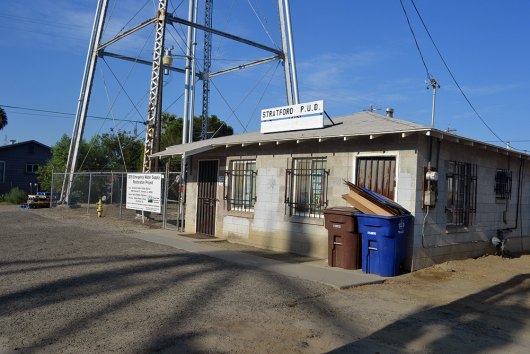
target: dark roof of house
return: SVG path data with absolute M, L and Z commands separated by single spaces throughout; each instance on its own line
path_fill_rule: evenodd
M 20 146 L 25 145 L 33 144 L 38 145 L 46 149 L 51 149 L 50 147 L 35 140 L 29 140 L 27 141 L 21 142 L 0 146 L 0 150 L 7 149 Z
M 398 134 L 404 137 L 417 133 L 440 138 L 470 146 L 478 146 L 484 149 L 498 152 L 502 151 L 512 155 L 525 156 L 530 159 L 530 155 L 483 142 L 463 137 L 455 134 L 442 131 L 426 126 L 403 120 L 392 118 L 371 112 L 360 112 L 352 114 L 326 120 L 324 128 L 270 133 L 252 132 L 204 140 L 181 145 L 172 146 L 163 151 L 152 155 L 162 157 L 186 154 L 192 155 L 219 147 L 237 145 L 245 146 L 257 144 L 281 143 L 289 141 L 300 141 L 313 140 L 319 142 L 330 139 L 337 138 L 346 140 L 360 136 L 368 136 L 372 139 L 389 134 Z

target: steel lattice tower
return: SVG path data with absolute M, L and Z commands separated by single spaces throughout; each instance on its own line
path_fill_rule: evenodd
M 204 31 L 204 64 L 203 73 L 201 78 L 203 82 L 201 125 L 201 130 L 200 139 L 204 140 L 208 138 L 208 131 L 209 97 L 210 90 L 209 85 L 209 78 L 211 66 L 211 56 L 212 34 L 208 31 Z M 212 28 L 213 0 L 205 0 L 205 16 L 204 25 L 208 28 Z
M 198 0 L 189 0 L 188 20 L 167 13 L 168 0 L 158 0 L 158 6 L 156 15 L 125 31 L 104 43 L 101 42 L 109 0 L 99 0 L 95 16 L 74 124 L 61 195 L 61 202 L 69 202 L 74 173 L 76 169 L 79 151 L 87 115 L 94 75 L 98 57 L 109 57 L 151 66 L 151 76 L 146 124 L 146 134 L 144 143 L 143 172 L 149 172 L 153 170 L 151 155 L 159 150 L 158 137 L 160 131 L 163 69 L 185 74 L 184 126 L 183 143 L 191 142 L 186 133 L 189 125 L 189 137 L 192 138 L 193 120 L 193 102 L 195 94 L 195 80 L 203 80 L 201 139 L 207 138 L 209 98 L 209 84 L 210 78 L 257 65 L 278 60 L 284 64 L 287 104 L 299 103 L 290 16 L 289 0 L 277 0 L 282 42 L 282 49 L 277 49 L 216 29 L 212 28 L 213 0 L 204 0 L 205 8 L 205 25 L 196 23 Z M 211 73 L 211 46 L 213 34 L 266 51 L 274 55 L 269 57 Z M 109 51 L 107 47 L 151 24 L 155 24 L 155 39 L 152 62 Z M 168 24 L 178 23 L 188 27 L 186 65 L 184 69 L 171 66 L 164 66 L 162 62 L 166 29 Z M 196 30 L 204 31 L 204 70 L 200 73 L 195 73 L 195 49 Z M 183 158 L 182 172 L 186 163 Z

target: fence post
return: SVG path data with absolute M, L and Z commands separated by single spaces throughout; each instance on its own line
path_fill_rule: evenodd
M 54 207 L 53 206 L 53 187 L 54 173 L 52 168 L 51 180 L 50 185 L 50 208 Z
M 123 191 L 123 187 L 124 173 L 121 173 L 121 178 L 120 195 L 120 204 L 119 211 L 120 219 L 122 216 L 122 209 Z
M 167 223 L 167 203 L 168 195 L 169 175 L 169 162 L 166 162 L 165 178 L 164 185 L 164 192 L 163 199 L 164 197 L 163 208 L 163 229 L 166 229 Z
M 87 215 L 89 212 L 90 204 L 91 190 L 92 174 L 93 173 L 89 173 L 89 186 L 88 193 L 87 210 Z
M 113 173 L 111 170 L 111 185 L 110 200 L 110 204 L 112 207 L 113 201 L 113 190 L 114 182 Z

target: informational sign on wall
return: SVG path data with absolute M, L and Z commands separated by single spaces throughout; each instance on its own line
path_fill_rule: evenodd
M 261 111 L 261 133 L 266 133 L 286 131 L 309 129 L 323 128 L 324 124 L 323 120 L 324 106 L 323 100 L 316 101 L 287 106 L 265 109 Z
M 161 182 L 163 175 L 159 173 L 151 173 L 147 174 L 139 173 L 127 173 L 126 206 L 127 209 L 139 210 L 158 213 L 161 213 L 161 190 L 162 184 Z

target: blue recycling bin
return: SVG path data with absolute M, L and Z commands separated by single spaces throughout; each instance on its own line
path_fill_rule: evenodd
M 363 214 L 355 214 L 358 222 L 358 230 L 362 237 L 362 272 L 376 274 L 383 276 L 394 276 L 399 274 L 400 269 L 400 265 L 406 257 L 406 246 L 409 227 L 412 217 L 411 215 L 386 216 Z

